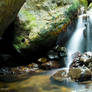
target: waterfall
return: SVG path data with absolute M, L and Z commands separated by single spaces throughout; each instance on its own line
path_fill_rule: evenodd
M 92 9 L 88 11 L 87 12 L 87 17 L 88 15 L 87 20 L 87 51 L 92 51 L 92 45 L 91 47 L 92 43 L 92 30 L 91 32 L 92 28 Z
M 68 54 L 68 59 L 67 57 L 68 61 L 67 59 L 67 64 L 66 64 L 68 68 L 70 64 L 71 64 L 72 60 L 72 54 L 76 53 L 74 52 L 82 51 L 81 47 L 82 48 L 83 32 L 83 31 L 85 28 L 83 21 L 83 17 L 81 14 L 78 18 L 77 26 L 74 33 L 73 34 L 69 41 L 67 46 Z
M 86 14 L 83 14 L 83 9 L 84 10 L 82 7 L 82 14 L 80 15 L 79 15 L 77 23 L 76 28 L 73 34 L 67 44 L 67 48 L 66 46 L 68 52 L 68 56 L 66 62 L 66 67 L 69 68 L 69 67 L 72 62 L 72 55 L 77 52 L 84 52 L 84 48 L 83 50 L 84 47 L 87 52 L 88 51 L 92 51 L 92 45 L 91 47 L 92 41 L 92 36 L 91 38 L 92 30 L 91 32 L 92 28 L 92 8 L 89 12 L 88 10 Z M 85 44 L 86 44 L 86 48 L 85 48 Z

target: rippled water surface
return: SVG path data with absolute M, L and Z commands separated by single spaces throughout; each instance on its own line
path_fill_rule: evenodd
M 0 92 L 92 92 L 92 83 L 84 84 L 73 83 L 72 81 L 72 83 L 68 82 L 58 82 L 54 80 L 53 81 L 50 77 L 50 75 L 34 75 L 36 76 L 32 76 L 28 79 L 21 81 L 20 81 L 9 83 L 0 82 Z

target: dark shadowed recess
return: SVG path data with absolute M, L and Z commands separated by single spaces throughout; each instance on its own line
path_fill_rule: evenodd
M 14 48 L 12 43 L 14 39 L 14 21 L 7 29 L 7 31 L 6 29 L 1 39 L 0 40 L 0 67 L 9 66 L 14 66 L 22 64 L 21 62 L 22 58 L 23 58 L 21 54 L 17 52 L 15 48 Z
M 0 67 L 7 67 L 5 66 L 9 67 L 13 67 L 22 65 L 26 65 L 30 63 L 38 61 L 37 60 L 37 58 L 46 56 L 47 52 L 52 48 L 46 48 L 46 46 L 44 46 L 40 48 L 38 48 L 38 49 L 35 53 L 34 51 L 32 52 L 30 53 L 30 50 L 29 51 L 30 54 L 28 54 L 26 54 L 26 48 L 25 51 L 25 56 L 23 55 L 24 53 L 21 53 L 17 52 L 17 50 L 13 47 L 14 33 L 15 35 L 14 26 L 14 21 L 7 29 L 0 40 Z M 66 31 L 61 32 L 61 33 L 57 39 L 56 44 L 55 42 L 54 46 L 57 45 L 65 46 L 66 43 L 70 37 L 73 32 L 75 28 L 76 20 L 74 21 L 67 27 L 67 31 L 65 32 Z
M 24 57 L 23 54 L 24 53 L 20 53 L 14 48 L 13 43 L 15 31 L 14 30 L 14 25 L 15 27 L 14 23 L 14 21 L 7 29 L 4 33 L 2 37 L 1 39 L 0 37 L 0 67 L 4 67 L 8 66 L 9 67 L 13 67 L 22 65 L 26 65 L 32 62 L 35 62 L 36 61 L 38 57 L 42 57 L 46 55 L 46 53 L 49 49 L 48 47 L 48 49 L 44 47 L 43 46 L 43 50 L 42 48 L 38 48 L 38 51 L 30 53 L 30 55 L 27 55 L 27 53 Z
M 88 6 L 91 2 L 92 4 L 92 0 L 86 0 L 88 1 Z

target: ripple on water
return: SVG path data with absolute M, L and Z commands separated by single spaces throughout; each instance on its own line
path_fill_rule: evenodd
M 67 83 L 69 82 L 62 83 L 54 81 L 51 80 L 49 75 L 36 75 L 34 76 L 33 76 L 26 80 L 17 82 L 9 83 L 5 83 L 1 82 L 0 85 L 0 92 L 92 92 L 92 84 L 85 84 L 71 83 Z

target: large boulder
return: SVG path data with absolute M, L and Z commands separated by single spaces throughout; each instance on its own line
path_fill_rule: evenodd
M 73 68 L 77 67 L 81 67 L 90 69 L 92 72 L 92 52 L 85 52 L 85 53 L 78 56 L 73 59 L 73 61 L 70 66 L 71 68 L 75 67 Z
M 77 14 L 79 8 L 79 4 L 78 0 L 77 0 L 73 2 L 73 0 L 58 0 L 60 1 L 54 0 L 31 0 L 25 3 L 25 4 L 20 11 L 18 15 L 19 18 L 17 22 L 16 20 L 16 25 L 15 29 L 16 33 L 15 34 L 15 38 L 13 44 L 16 49 L 23 54 L 30 57 L 31 53 L 33 56 L 33 53 L 37 52 L 37 50 L 44 54 L 44 50 L 46 50 L 50 48 L 54 45 L 56 44 L 57 38 L 60 33 L 63 32 L 63 34 L 65 34 L 67 29 L 67 26 L 70 24 Z M 62 39 L 64 35 L 63 35 L 61 39 Z
M 61 82 L 65 81 L 76 82 L 82 82 L 87 81 L 85 82 L 90 81 L 92 81 L 91 77 L 92 79 L 92 73 L 89 69 L 75 68 L 70 68 L 68 72 L 66 69 L 65 69 L 58 71 L 52 76 L 50 77 L 57 81 Z
M 22 5 L 24 4 L 25 0 L 0 0 L 0 35 L 1 37 L 4 32 L 6 28 L 7 29 L 8 26 L 10 25 L 17 15 L 17 14 L 19 11 Z
M 88 83 L 86 82 L 91 81 L 92 83 L 92 52 L 86 52 L 83 54 L 79 54 L 81 53 L 77 52 L 73 54 L 73 61 L 69 68 L 69 69 L 66 70 L 66 69 L 61 70 L 56 72 L 51 78 L 53 78 L 53 79 L 61 82 L 65 80 L 76 82 L 81 82 L 81 83 L 85 82 Z
M 53 79 L 60 82 L 66 81 L 68 79 L 67 76 L 67 71 L 65 70 L 61 70 L 57 72 L 52 76 L 50 77 Z

